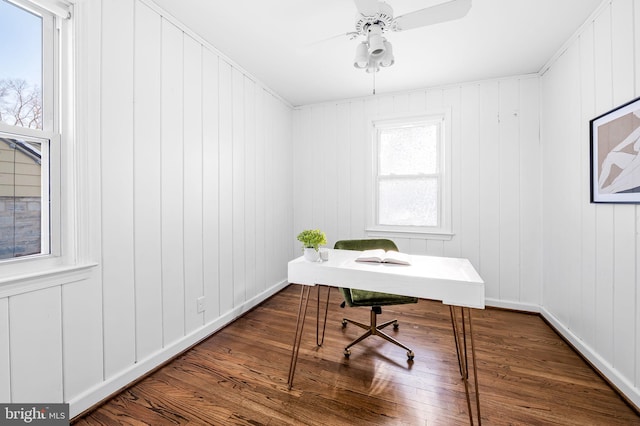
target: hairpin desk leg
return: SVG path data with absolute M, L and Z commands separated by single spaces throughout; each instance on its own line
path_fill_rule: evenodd
M 320 313 L 320 289 L 321 285 L 317 285 L 317 304 L 316 327 L 316 340 L 317 346 L 322 346 L 324 339 L 326 327 L 329 299 L 330 297 L 331 287 L 327 286 L 327 298 L 325 306 L 323 327 L 322 331 L 322 335 L 321 339 L 319 335 Z
M 306 312 L 309 300 L 310 286 L 302 285 L 296 325 L 296 331 L 295 333 L 289 370 L 288 377 L 288 389 L 291 389 L 300 346 L 304 324 L 306 316 Z
M 472 323 L 471 316 L 471 310 L 468 308 L 460 307 L 461 319 L 461 329 L 458 325 L 458 321 L 454 305 L 450 307 L 450 312 L 455 343 L 460 373 L 464 383 L 470 423 L 473 426 L 473 410 L 472 412 L 469 384 L 469 363 L 466 328 L 468 323 L 470 342 L 472 369 L 474 382 L 474 388 L 478 425 L 481 425 L 481 420 L 476 358 Z

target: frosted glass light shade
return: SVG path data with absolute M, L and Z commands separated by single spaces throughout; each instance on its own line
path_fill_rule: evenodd
M 385 52 L 381 60 L 380 61 L 380 66 L 384 67 L 388 67 L 394 64 L 395 60 L 393 55 L 392 46 L 388 41 L 384 40 Z
M 356 52 L 354 60 L 354 67 L 361 69 L 366 68 L 369 62 L 368 55 L 368 48 L 366 42 L 361 42 L 356 48 Z

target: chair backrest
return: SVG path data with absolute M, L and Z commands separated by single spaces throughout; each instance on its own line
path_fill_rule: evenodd
M 339 240 L 334 245 L 334 249 L 351 250 L 357 250 L 359 251 L 375 249 L 383 249 L 386 251 L 393 250 L 398 251 L 396 244 L 392 241 L 388 239 L 356 239 L 354 240 Z M 343 296 L 347 306 L 353 306 L 353 302 L 350 289 L 340 287 L 339 289 Z
M 353 240 L 341 240 L 336 242 L 333 249 L 354 250 L 360 250 L 383 249 L 387 251 L 392 250 L 398 251 L 396 244 L 392 241 L 388 239 L 357 239 Z

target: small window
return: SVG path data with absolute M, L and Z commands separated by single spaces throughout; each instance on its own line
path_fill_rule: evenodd
M 40 6 L 38 1 L 16 0 L 0 0 L 0 92 L 0 261 L 36 255 L 51 254 L 51 194 L 59 194 L 58 188 L 53 188 L 50 173 L 51 161 L 50 150 L 59 151 L 59 147 L 51 144 L 59 144 L 59 113 L 56 109 L 59 103 L 56 97 L 59 92 L 58 76 L 59 30 L 55 20 L 64 19 Z
M 449 205 L 450 195 L 447 161 L 448 154 L 447 131 L 447 113 L 375 121 L 372 123 L 374 151 L 372 173 L 373 178 L 372 211 L 369 232 L 390 232 L 428 234 L 450 237 Z

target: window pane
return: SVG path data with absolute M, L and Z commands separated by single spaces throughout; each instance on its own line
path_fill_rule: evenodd
M 26 141 L 0 136 L 0 259 L 4 259 L 42 253 L 42 207 L 47 208 L 46 201 L 43 207 L 42 189 L 41 162 L 42 144 L 34 141 Z
M 439 190 L 438 178 L 416 178 L 412 179 L 387 179 L 379 181 L 379 225 L 424 226 L 438 226 L 438 202 Z
M 437 149 L 438 143 L 438 124 L 432 124 L 418 126 L 381 129 L 380 133 L 379 170 L 379 175 L 404 174 L 432 174 L 438 172 L 438 153 Z
M 4 0 L 0 0 L 0 121 L 13 125 L 24 127 L 42 129 L 42 18 L 12 4 Z

